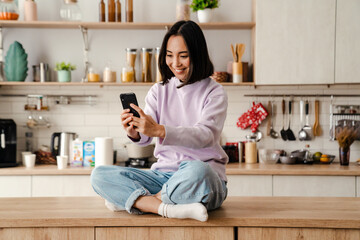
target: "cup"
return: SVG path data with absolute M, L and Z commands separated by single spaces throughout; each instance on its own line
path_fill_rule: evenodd
M 24 164 L 26 168 L 33 168 L 35 165 L 36 155 L 34 154 L 25 154 L 24 157 Z
M 31 153 L 33 152 L 25 151 L 23 152 L 22 153 L 22 163 L 25 167 L 25 155 L 33 154 Z
M 68 156 L 57 156 L 57 165 L 58 169 L 65 169 L 67 166 L 68 160 Z

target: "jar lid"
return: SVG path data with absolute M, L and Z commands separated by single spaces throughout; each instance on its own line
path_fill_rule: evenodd
M 136 53 L 137 51 L 137 49 L 135 48 L 127 48 L 125 49 L 127 52 Z
M 64 0 L 64 1 L 66 4 L 73 3 L 77 3 L 77 0 Z
M 153 48 L 142 48 L 142 51 L 145 52 L 152 52 L 153 50 Z

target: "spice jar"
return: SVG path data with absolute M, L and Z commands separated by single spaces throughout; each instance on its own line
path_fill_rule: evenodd
M 246 135 L 245 150 L 245 163 L 251 163 L 249 164 L 257 163 L 257 151 L 256 140 L 256 136 L 252 136 L 248 135 L 247 137 Z
M 101 0 L 99 4 L 99 22 L 105 22 L 106 20 L 106 13 L 105 8 L 106 10 L 104 0 Z
M 89 68 L 88 75 L 87 74 L 88 82 L 100 82 L 100 75 L 95 72 L 93 68 Z
M 108 67 L 105 67 L 103 74 L 103 82 L 116 82 L 116 72 L 114 71 L 110 71 L 112 70 Z
M 160 47 L 156 47 L 155 52 L 155 59 L 156 73 L 156 77 L 155 81 L 157 82 L 161 82 L 162 80 L 161 74 L 159 68 L 159 61 Z
M 178 21 L 183 20 L 188 21 L 186 20 L 190 20 L 190 1 L 188 0 L 177 0 L 176 9 L 176 20 Z
M 127 48 L 125 49 L 126 51 L 126 64 L 127 66 L 132 68 L 134 77 L 134 81 L 136 81 L 135 67 L 135 63 L 137 54 L 137 49 L 135 48 Z
M 77 3 L 77 0 L 64 0 L 64 4 L 62 6 L 60 10 L 60 16 L 62 20 L 67 21 L 81 21 L 82 17 L 81 11 Z
M 108 0 L 108 22 L 115 22 L 115 0 Z
M 12 0 L 0 0 L 0 20 L 17 20 L 19 16 L 19 10 L 14 1 Z
M 122 79 L 121 77 L 122 82 L 126 83 L 130 82 L 134 82 L 135 80 L 134 72 L 133 67 L 132 67 L 128 65 L 129 66 L 124 67 L 122 70 Z
M 152 82 L 151 65 L 152 53 L 153 49 L 151 48 L 142 48 L 141 56 L 142 66 L 142 82 Z

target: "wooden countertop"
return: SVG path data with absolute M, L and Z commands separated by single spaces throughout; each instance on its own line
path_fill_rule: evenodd
M 204 223 L 193 220 L 166 219 L 154 214 L 136 215 L 131 215 L 126 212 L 111 212 L 104 205 L 104 200 L 99 197 L 59 197 L 57 198 L 0 198 L 0 228 L 13 227 L 76 227 L 113 226 L 231 226 L 288 227 L 331 228 L 347 228 L 360 229 L 360 198 L 331 198 L 309 197 L 229 197 L 219 209 L 209 212 L 209 220 Z
M 311 165 L 299 164 L 295 165 L 275 164 L 257 164 L 231 163 L 226 166 L 226 174 L 229 175 L 287 175 L 318 176 L 360 176 L 360 164 L 352 163 L 348 166 L 342 166 L 338 163 L 326 164 L 315 164 Z M 22 166 L 10 168 L 0 168 L 0 176 L 29 175 L 90 175 L 93 168 L 88 167 L 88 168 L 79 167 L 75 168 L 67 168 L 59 171 L 55 165 L 36 165 L 33 169 L 28 169 Z

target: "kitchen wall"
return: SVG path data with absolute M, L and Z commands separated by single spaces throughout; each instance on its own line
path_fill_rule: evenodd
M 48 129 L 39 129 L 34 131 L 34 136 L 37 146 L 50 144 L 50 137 L 53 132 L 62 131 L 70 131 L 78 133 L 81 139 L 90 140 L 97 136 L 110 136 L 114 138 L 119 160 L 126 160 L 127 156 L 123 146 L 128 140 L 120 125 L 120 116 L 121 106 L 119 100 L 119 93 L 132 91 L 137 94 L 140 106 L 144 107 L 144 98 L 150 86 L 107 86 L 103 87 L 95 86 L 40 86 L 1 86 L 0 94 L 94 94 L 98 96 L 96 105 L 57 105 L 49 99 L 50 111 L 42 113 L 51 123 L 52 127 Z M 28 55 L 29 67 L 27 82 L 32 80 L 32 65 L 47 61 L 53 68 L 57 61 L 69 61 L 77 65 L 78 69 L 72 73 L 73 81 L 79 81 L 83 75 L 83 49 L 82 36 L 80 30 L 58 29 L 4 29 L 4 56 L 10 45 L 16 40 L 22 43 Z M 244 136 L 251 132 L 247 130 L 242 130 L 236 127 L 237 118 L 249 108 L 253 101 L 261 102 L 267 107 L 268 100 L 274 100 L 277 108 L 277 114 L 274 120 L 274 129 L 279 132 L 282 127 L 281 98 L 259 98 L 243 97 L 246 94 L 358 94 L 360 85 L 343 85 L 337 86 L 317 85 L 315 86 L 263 86 L 255 87 L 235 86 L 225 86 L 229 99 L 228 115 L 222 136 L 222 143 L 244 140 Z M 165 30 L 89 30 L 89 35 L 90 50 L 89 59 L 95 69 L 101 72 L 105 66 L 109 65 L 118 72 L 117 77 L 119 82 L 120 76 L 119 72 L 125 61 L 125 47 L 139 48 L 160 46 Z M 226 70 L 227 62 L 232 59 L 229 43 L 242 42 L 247 46 L 243 61 L 250 61 L 251 37 L 251 30 L 205 30 L 210 52 L 216 71 Z M 308 143 L 311 150 L 338 155 L 338 146 L 336 142 L 329 141 L 329 98 L 320 98 L 320 121 L 324 134 L 308 142 L 285 142 L 279 138 L 275 140 L 266 136 L 259 143 L 259 148 L 278 148 L 290 151 L 302 148 Z M 175 22 L 175 0 L 168 1 L 154 0 L 134 0 L 134 18 L 136 22 Z M 18 126 L 18 149 L 20 153 L 25 147 L 26 120 L 29 113 L 23 110 L 27 100 L 23 97 L 2 97 L 0 101 L 0 118 L 13 118 Z M 216 10 L 217 21 L 251 21 L 251 1 L 247 0 L 239 1 L 220 1 L 220 8 Z M 39 15 L 39 20 L 46 20 L 57 21 L 61 1 L 55 1 L 37 0 Z M 79 0 L 79 4 L 82 10 L 84 21 L 97 21 L 97 6 L 99 1 L 91 1 Z M 300 130 L 299 117 L 299 98 L 295 98 L 291 129 L 296 133 Z M 351 153 L 351 161 L 356 161 L 360 156 L 360 142 L 352 144 Z M 359 98 L 336 98 L 334 104 L 348 104 L 359 103 Z M 314 106 L 310 105 L 310 123 L 314 124 Z M 266 121 L 259 128 L 265 135 Z M 21 15 L 23 0 L 19 0 Z M 197 21 L 196 15 L 192 13 L 192 19 Z M 55 72 L 52 72 L 52 79 L 56 80 Z M 316 98 L 309 98 L 311 104 Z

